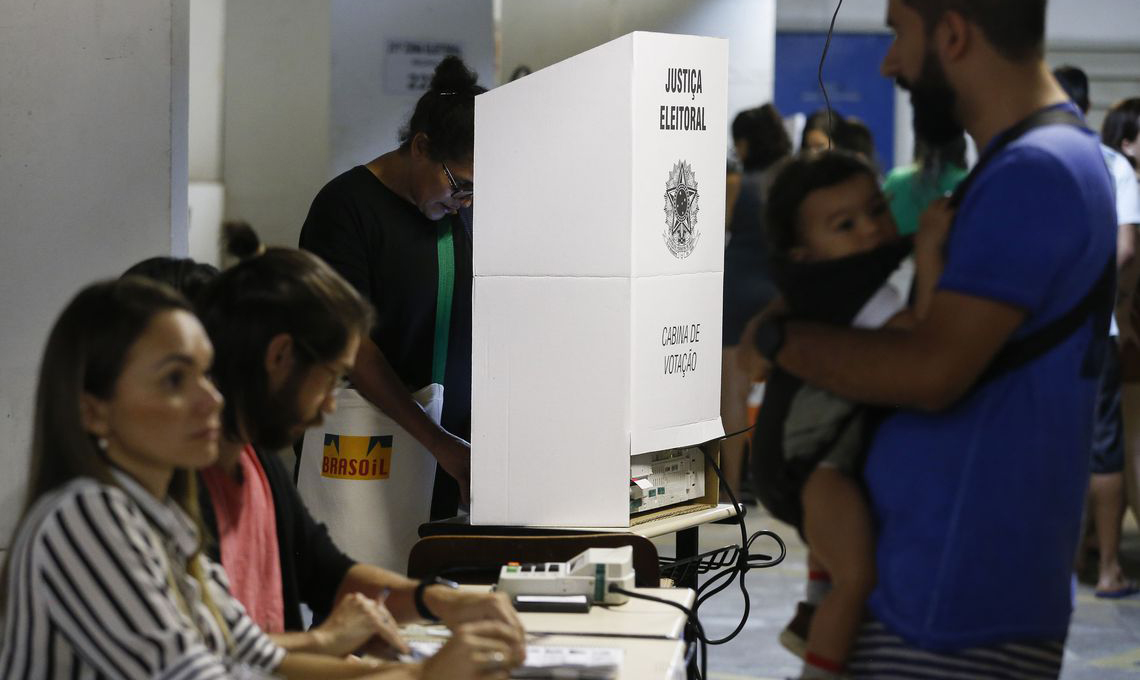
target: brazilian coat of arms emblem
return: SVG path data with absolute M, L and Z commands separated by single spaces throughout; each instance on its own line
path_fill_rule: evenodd
M 665 244 L 673 255 L 679 259 L 684 259 L 692 253 L 700 237 L 700 233 L 697 229 L 698 205 L 698 188 L 694 173 L 690 164 L 683 160 L 679 160 L 670 171 L 665 188 L 665 227 L 664 236 Z

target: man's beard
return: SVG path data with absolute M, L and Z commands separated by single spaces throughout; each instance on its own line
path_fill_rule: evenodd
M 301 413 L 298 405 L 300 385 L 304 378 L 304 371 L 296 370 L 276 392 L 268 393 L 258 413 L 252 414 L 249 420 L 253 445 L 268 449 L 279 449 L 292 445 L 302 434 L 302 430 L 320 424 L 323 420 L 319 410 L 310 419 Z
M 928 50 L 924 58 L 922 70 L 917 80 L 913 83 L 908 83 L 902 78 L 897 79 L 899 86 L 910 92 L 914 115 L 913 124 L 916 137 L 935 147 L 943 146 L 957 139 L 965 132 L 956 115 L 957 97 L 935 55 Z

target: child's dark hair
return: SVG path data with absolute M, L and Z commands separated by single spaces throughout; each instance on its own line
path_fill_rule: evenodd
M 460 57 L 448 56 L 437 65 L 428 91 L 420 97 L 409 121 L 399 132 L 400 150 L 407 151 L 417 133 L 424 133 L 428 139 L 431 158 L 436 161 L 463 160 L 472 157 L 474 145 L 474 97 L 487 90 L 477 84 L 477 74 L 468 69 Z
M 773 257 L 786 258 L 791 249 L 799 243 L 798 229 L 801 205 L 811 192 L 837 185 L 853 177 L 865 175 L 877 184 L 877 176 L 873 167 L 861 157 L 848 151 L 833 150 L 814 153 L 799 154 L 786 163 L 779 171 L 770 189 L 766 218 L 767 236 Z

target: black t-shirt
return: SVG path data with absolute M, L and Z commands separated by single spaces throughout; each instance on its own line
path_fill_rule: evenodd
M 394 193 L 364 166 L 357 166 L 330 181 L 315 197 L 301 232 L 299 246 L 321 257 L 373 304 L 378 318 L 371 336 L 410 392 L 431 384 L 438 282 L 437 223 L 428 219 L 413 205 Z M 455 275 L 447 358 L 442 426 L 451 433 L 468 439 L 470 435 L 472 251 L 470 211 L 450 217 L 454 239 Z

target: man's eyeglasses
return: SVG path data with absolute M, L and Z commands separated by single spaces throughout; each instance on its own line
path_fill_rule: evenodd
M 452 190 L 451 194 L 451 198 L 458 201 L 467 201 L 473 199 L 473 189 L 469 188 L 465 189 L 459 184 L 445 163 L 441 162 L 444 171 L 449 184 Z
M 336 398 L 342 391 L 350 386 L 350 381 L 346 374 L 339 369 L 331 367 L 327 363 L 321 362 L 316 352 L 306 343 L 294 335 L 294 341 L 308 356 L 315 366 L 329 374 L 330 378 L 329 382 L 326 388 L 326 393 Z

